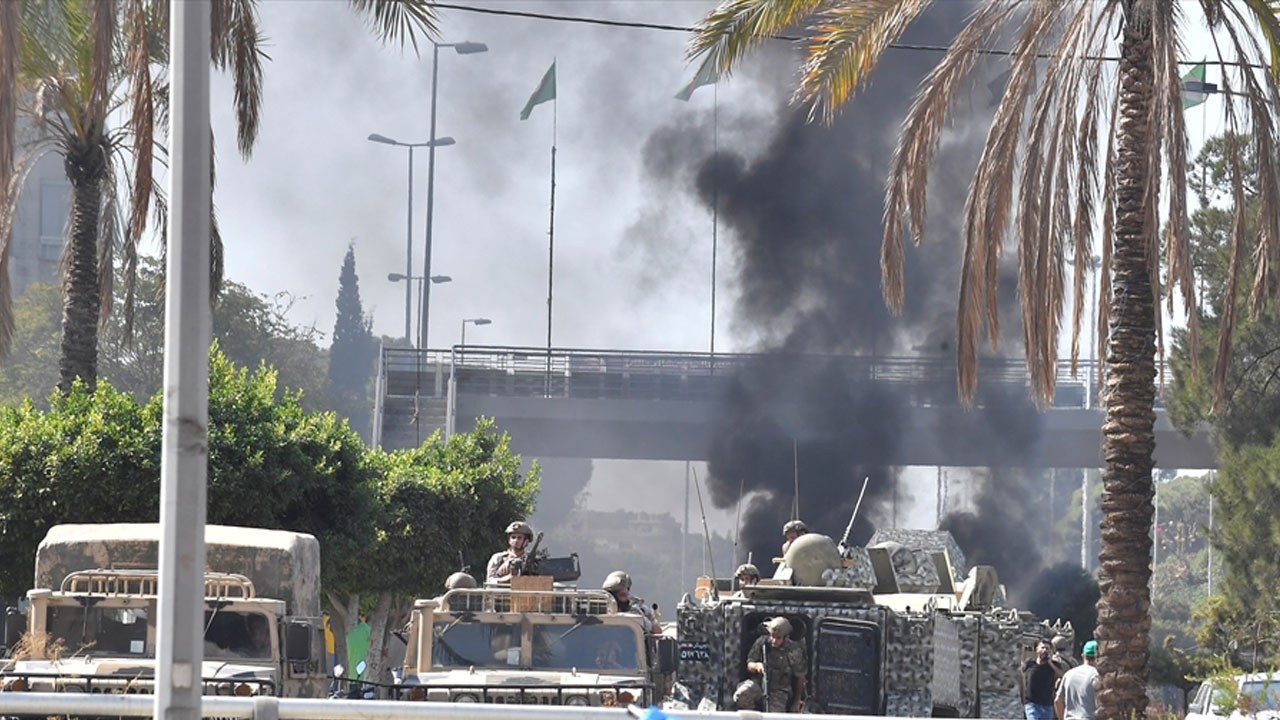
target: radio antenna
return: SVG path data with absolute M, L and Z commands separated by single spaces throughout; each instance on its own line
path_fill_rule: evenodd
M 798 445 L 796 440 L 793 436 L 793 504 L 791 516 L 791 520 L 799 520 L 799 515 L 798 507 L 799 501 L 798 464 Z
M 710 565 L 712 581 L 711 588 L 713 599 L 718 599 L 718 589 L 715 584 L 716 572 L 714 568 L 714 560 L 711 543 L 700 486 L 695 466 L 693 469 L 694 486 L 697 493 L 698 502 L 701 518 L 707 555 Z
M 737 505 L 735 521 L 735 531 L 733 547 L 733 556 L 735 563 L 738 557 L 737 554 L 740 536 L 740 530 L 741 504 L 743 496 L 745 484 L 745 480 L 740 478 L 740 490 Z

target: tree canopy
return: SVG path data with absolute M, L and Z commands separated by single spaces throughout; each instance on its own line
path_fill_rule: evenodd
M 215 346 L 210 361 L 208 522 L 312 532 L 321 541 L 323 586 L 332 598 L 363 594 L 402 598 L 434 594 L 460 554 L 474 558 L 500 546 L 506 522 L 530 513 L 538 485 L 537 470 L 521 474 L 519 457 L 511 454 L 507 441 L 489 422 L 444 441 L 438 435 L 419 449 L 388 453 L 368 449 L 346 423 L 331 412 L 309 412 L 300 405 L 298 392 L 278 388 L 276 372 L 266 366 L 253 372 L 237 367 Z M 156 522 L 159 512 L 161 393 L 141 403 L 103 381 L 92 393 L 80 382 L 65 396 L 54 393 L 47 411 L 31 402 L 0 408 L 0 597 L 20 597 L 31 584 L 30 569 L 37 545 L 51 525 L 66 522 Z

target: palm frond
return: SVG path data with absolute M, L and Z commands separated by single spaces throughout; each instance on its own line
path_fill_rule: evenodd
M 0 2 L 0 358 L 7 357 L 15 328 L 9 267 L 10 246 L 12 235 L 12 215 L 16 214 L 16 189 L 11 182 L 15 175 L 14 154 L 17 120 L 17 82 L 18 38 L 20 32 L 18 4 L 14 2 Z
M 223 0 L 214 5 L 216 18 L 212 44 L 214 66 L 225 71 L 230 65 L 234 88 L 234 99 L 236 108 L 238 149 L 245 160 L 250 157 L 259 131 L 263 98 L 264 59 L 268 59 L 263 49 L 265 38 L 259 30 L 256 0 Z
M 864 0 L 863 2 L 835 4 L 819 12 L 809 40 L 806 60 L 802 67 L 802 76 L 794 99 L 810 107 L 810 118 L 819 117 L 829 123 L 833 121 L 837 110 L 853 96 L 859 86 L 871 75 L 884 52 L 934 0 Z
M 129 0 L 126 10 L 126 69 L 130 78 L 131 116 L 128 126 L 133 138 L 133 175 L 129 200 L 128 235 L 134 242 L 144 234 L 149 209 L 151 178 L 153 163 L 154 127 L 155 122 L 152 78 L 150 68 L 150 55 L 147 41 L 149 36 L 145 0 Z
M 419 53 L 419 38 L 433 40 L 438 36 L 438 31 L 436 11 L 432 3 L 425 0 L 348 0 L 356 13 L 365 17 L 367 26 L 384 42 L 393 42 L 403 48 L 407 41 L 412 47 L 416 55 Z
M 91 56 L 89 60 L 88 75 L 91 79 L 88 97 L 88 106 L 92 108 L 91 113 L 105 118 L 110 100 L 111 74 L 115 65 L 113 61 L 113 50 L 116 34 L 117 10 L 115 0 L 97 0 L 93 5 Z
M 729 77 L 736 65 L 749 50 L 799 22 L 824 5 L 826 0 L 788 0 L 784 3 L 773 0 L 725 0 L 697 24 L 686 56 L 691 60 L 706 55 L 718 77 Z M 898 0 L 898 2 L 911 2 L 915 0 Z M 880 4 L 886 0 L 875 0 Z
M 972 68 L 983 40 L 1008 17 L 1008 11 L 1001 9 L 998 3 L 986 3 L 965 27 L 922 86 L 930 91 L 918 93 L 904 123 L 904 130 L 894 152 L 886 190 L 881 264 L 886 302 L 894 313 L 900 312 L 904 297 L 903 274 L 903 217 L 909 217 L 912 241 L 918 244 L 924 239 L 928 170 L 938 146 L 947 111 L 961 86 L 961 81 Z

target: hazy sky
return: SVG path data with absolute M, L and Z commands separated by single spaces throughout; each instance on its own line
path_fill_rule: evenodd
M 546 316 L 550 166 L 553 120 L 557 120 L 554 345 L 568 347 L 704 350 L 710 334 L 711 221 L 708 211 L 667 192 L 657 207 L 641 173 L 646 144 L 660 126 L 706 121 L 713 102 L 713 88 L 702 88 L 688 104 L 672 97 L 692 75 L 683 58 L 684 33 L 608 27 L 441 10 L 441 42 L 487 42 L 490 51 L 466 56 L 440 50 L 436 136 L 453 136 L 458 144 L 436 150 L 432 273 L 452 275 L 453 283 L 433 286 L 429 346 L 445 347 L 458 342 L 462 317 L 489 317 L 493 325 L 468 329 L 468 342 L 541 346 L 546 342 Z M 365 138 L 375 132 L 411 143 L 429 138 L 431 54 L 380 46 L 343 1 L 324 2 L 274 2 L 261 4 L 261 26 L 269 38 L 263 126 L 253 158 L 245 163 L 235 153 L 229 88 L 223 77 L 215 80 L 213 123 L 219 143 L 217 205 L 227 249 L 227 276 L 265 294 L 286 291 L 299 296 L 293 319 L 331 333 L 339 267 L 348 244 L 354 240 L 361 295 L 377 333 L 400 336 L 404 326 L 404 285 L 387 281 L 388 272 L 405 272 L 408 150 L 372 143 Z M 713 5 L 699 0 L 627 2 L 541 2 L 488 2 L 501 9 L 690 25 Z M 425 228 L 427 151 L 415 150 L 413 274 L 421 276 Z M 766 93 L 746 80 L 719 88 L 720 104 L 776 104 L 781 87 Z M 557 61 L 558 101 L 538 106 L 526 122 L 518 113 L 552 61 Z M 732 283 L 722 282 L 721 309 L 731 302 Z M 718 341 L 725 350 L 732 344 L 725 321 Z M 722 142 L 741 142 L 730 129 L 722 129 Z M 733 258 L 721 257 L 723 279 Z
M 752 57 L 732 80 L 698 90 L 688 104 L 672 97 L 695 73 L 683 59 L 688 36 L 683 32 L 611 27 L 441 9 L 441 42 L 484 41 L 489 52 L 467 56 L 441 49 L 436 132 L 458 142 L 436 152 L 433 273 L 453 276 L 453 283 L 433 286 L 429 346 L 443 349 L 457 342 L 462 318 L 491 317 L 493 325 L 467 328 L 468 343 L 541 346 L 546 342 L 548 218 L 553 121 L 556 146 L 554 346 L 560 347 L 706 351 L 709 342 L 712 226 L 709 210 L 698 201 L 691 168 L 712 150 L 712 106 L 718 107 L 718 144 L 750 162 L 779 130 L 796 65 L 781 47 Z M 263 2 L 260 21 L 268 40 L 263 124 L 254 156 L 246 163 L 235 152 L 230 89 L 224 78 L 214 77 L 213 122 L 218 145 L 217 210 L 226 247 L 226 275 L 261 293 L 293 293 L 292 321 L 332 333 L 339 268 L 348 244 L 354 242 L 362 300 L 378 334 L 400 336 L 404 325 L 404 284 L 387 281 L 388 272 L 405 272 L 407 150 L 368 142 L 370 132 L 414 143 L 429 139 L 431 52 L 381 46 L 342 1 Z M 496 9 L 690 26 L 715 5 L 708 0 L 579 1 L 493 0 L 476 4 Z M 737 258 L 721 225 L 716 350 L 752 350 L 759 329 L 734 318 Z M 422 274 L 427 184 L 427 151 L 415 152 L 412 274 Z M 683 484 L 683 468 L 668 463 L 659 470 L 669 490 L 628 495 L 624 505 L 633 509 L 678 511 L 683 502 L 669 500 Z M 537 106 L 527 121 L 518 120 L 520 110 L 553 60 L 557 63 L 558 101 Z M 1221 117 L 1221 101 L 1215 98 L 1186 116 L 1195 153 L 1208 121 Z M 623 469 L 615 462 L 611 476 L 623 488 L 656 479 L 652 469 Z M 891 145 L 897 125 L 888 122 L 871 141 Z M 592 482 L 592 498 L 619 497 Z M 732 511 L 721 511 L 716 526 L 732 519 Z M 1187 57 L 1207 54 L 1193 45 Z

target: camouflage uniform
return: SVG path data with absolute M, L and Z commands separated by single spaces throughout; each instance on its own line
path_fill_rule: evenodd
M 807 662 L 803 643 L 788 638 L 781 647 L 766 646 L 770 637 L 766 634 L 756 639 L 748 653 L 747 662 L 765 662 L 769 690 L 765 712 L 789 712 L 794 680 L 807 676 Z M 751 709 L 757 699 L 763 697 L 763 685 L 759 679 L 751 678 L 740 683 L 734 694 L 735 705 L 740 709 Z
M 494 554 L 488 562 L 486 575 L 487 581 L 492 582 L 503 576 L 508 574 L 502 566 L 512 560 L 518 559 L 524 562 L 527 558 L 527 553 L 519 555 L 510 550 L 506 550 Z

